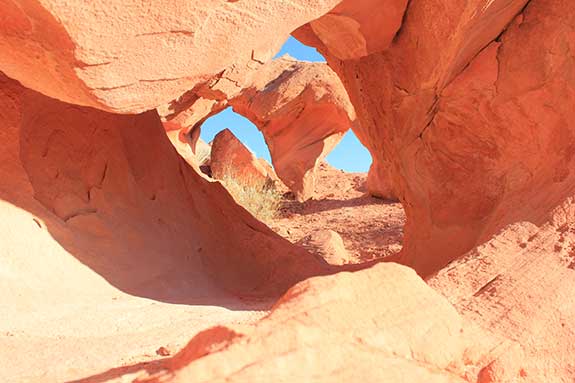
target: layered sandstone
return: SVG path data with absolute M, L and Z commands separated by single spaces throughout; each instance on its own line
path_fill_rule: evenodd
M 573 380 L 574 293 L 573 230 L 575 83 L 575 9 L 569 0 L 377 1 L 373 0 L 313 1 L 172 2 L 153 6 L 136 2 L 7 1 L 0 3 L 0 69 L 26 86 L 4 77 L 0 78 L 0 97 L 2 248 L 0 288 L 1 361 L 6 381 L 64 381 L 89 376 L 85 381 L 133 380 L 130 374 L 142 368 L 135 350 L 159 350 L 158 337 L 178 331 L 185 338 L 212 324 L 221 325 L 196 335 L 185 349 L 165 365 L 158 365 L 139 381 L 253 381 L 271 376 L 272 380 L 478 382 L 568 382 Z M 259 80 L 253 75 L 274 52 L 287 33 L 305 23 L 294 35 L 319 49 L 343 81 L 359 119 L 354 129 L 375 158 L 369 182 L 404 203 L 407 217 L 403 253 L 395 259 L 414 268 L 437 292 L 403 266 L 382 264 L 363 271 L 307 280 L 289 290 L 267 317 L 252 326 L 233 326 L 233 322 L 255 322 L 254 313 L 236 316 L 236 311 L 266 309 L 236 297 L 258 296 L 270 299 L 304 278 L 332 270 L 322 260 L 287 243 L 233 202 L 223 187 L 200 176 L 180 158 L 167 139 L 155 107 L 166 104 L 171 116 L 196 103 L 209 116 Z M 315 124 L 317 119 L 273 90 L 282 84 L 262 77 L 250 98 L 266 92 L 279 98 L 257 101 L 286 119 L 274 120 L 281 128 L 296 119 L 284 111 L 297 110 Z M 261 114 L 247 100 L 233 106 L 250 112 L 255 121 Z M 304 86 L 299 93 L 321 105 L 321 99 Z M 190 327 L 176 319 L 174 313 L 197 318 Z M 325 135 L 307 144 L 323 152 Z M 305 134 L 279 143 L 277 149 L 306 138 Z M 324 106 L 327 119 L 337 113 Z M 138 113 L 142 114 L 118 115 L 108 111 Z
M 407 216 L 403 252 L 396 260 L 413 267 L 422 275 L 431 276 L 430 283 L 450 299 L 468 321 L 489 331 L 493 338 L 480 353 L 485 366 L 476 378 L 478 382 L 541 381 L 568 381 L 573 379 L 572 362 L 563 356 L 573 354 L 572 343 L 574 309 L 572 296 L 574 279 L 570 241 L 572 220 L 574 125 L 574 63 L 569 54 L 573 49 L 575 10 L 567 0 L 466 2 L 410 2 L 399 29 L 387 47 L 367 53 L 360 52 L 351 57 L 339 57 L 329 41 L 308 24 L 295 33 L 298 38 L 319 48 L 343 80 L 358 114 L 358 136 L 371 150 L 377 167 L 370 172 L 371 180 L 385 179 L 404 204 Z M 359 19 L 351 11 L 338 16 Z
M 278 176 L 300 201 L 312 198 L 315 185 L 315 176 L 318 165 L 340 141 L 344 133 L 352 127 L 355 119 L 355 113 L 343 86 L 335 73 L 325 63 L 300 62 L 287 57 L 272 61 L 260 70 L 253 83 L 229 102 L 236 112 L 245 116 L 253 122 L 263 134 L 270 151 L 274 167 Z
M 575 247 L 575 201 L 570 197 L 554 210 L 550 220 L 539 227 L 531 222 L 517 222 L 504 228 L 490 240 L 449 265 L 427 281 L 431 286 L 449 299 L 466 320 L 488 330 L 494 337 L 485 341 L 486 350 L 480 355 L 485 365 L 477 382 L 567 382 L 573 380 L 573 366 L 575 322 L 575 255 L 573 251 Z
M 542 223 L 547 219 L 550 211 L 573 192 L 572 166 L 574 105 L 573 64 L 568 53 L 572 44 L 574 12 L 568 1 L 551 0 L 477 1 L 464 3 L 438 3 L 411 2 L 404 15 L 399 13 L 389 23 L 397 32 L 388 44 L 343 60 L 334 53 L 329 40 L 316 33 L 314 27 L 322 18 L 301 28 L 295 35 L 307 43 L 316 45 L 343 80 L 358 114 L 357 136 L 369 147 L 375 160 L 370 179 L 386 179 L 405 206 L 407 217 L 405 251 L 401 260 L 426 276 L 487 239 L 507 224 L 520 220 Z M 388 3 L 380 5 L 381 11 L 370 9 L 341 10 L 338 16 L 362 21 L 361 14 L 383 12 Z M 405 1 L 397 0 L 394 6 L 405 5 Z

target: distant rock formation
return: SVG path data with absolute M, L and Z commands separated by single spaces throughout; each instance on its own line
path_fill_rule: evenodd
M 201 125 L 207 117 L 215 114 L 229 106 L 236 112 L 251 120 L 262 133 L 270 151 L 273 165 L 278 176 L 300 201 L 313 197 L 316 170 L 319 164 L 339 142 L 345 133 L 355 124 L 355 113 L 344 88 L 336 74 L 324 63 L 303 62 L 284 56 L 261 67 L 255 77 L 236 94 L 227 99 L 222 99 L 220 94 L 203 90 L 184 108 L 187 99 L 183 99 L 177 109 L 182 109 L 182 113 L 166 115 L 166 130 L 171 131 L 174 126 L 180 126 L 180 142 L 188 143 L 194 151 Z M 160 113 L 167 113 L 168 108 L 161 108 Z
M 272 181 L 276 178 L 271 167 L 267 167 L 260 161 L 255 156 L 252 152 L 241 143 L 229 129 L 224 129 L 215 136 L 212 142 L 210 164 L 212 176 L 214 178 L 220 180 L 227 176 L 241 178 L 243 183 L 253 183 L 263 185 L 268 181 Z

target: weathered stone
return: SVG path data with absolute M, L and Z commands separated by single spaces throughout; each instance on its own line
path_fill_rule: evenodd
M 246 117 L 254 123 L 262 133 L 269 148 L 275 172 L 285 185 L 302 201 L 313 197 L 316 169 L 322 160 L 339 142 L 345 132 L 353 126 L 355 119 L 355 113 L 344 88 L 337 76 L 325 63 L 301 62 L 285 56 L 261 67 L 254 79 L 242 89 L 239 93 L 227 100 L 213 100 L 204 98 L 214 96 L 200 92 L 203 96 L 190 97 L 192 101 L 180 100 L 183 106 L 178 107 L 182 112 L 165 116 L 167 130 L 171 130 L 173 126 L 180 127 L 180 135 L 186 135 L 193 149 L 204 120 L 231 105 L 236 112 Z

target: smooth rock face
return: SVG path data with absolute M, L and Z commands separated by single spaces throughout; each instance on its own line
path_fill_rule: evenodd
M 327 12 L 337 4 L 338 0 L 291 0 L 287 2 L 263 2 L 259 0 L 225 1 L 215 0 L 167 1 L 150 4 L 135 0 L 110 1 L 100 0 L 87 2 L 62 0 L 40 1 L 5 0 L 0 3 L 0 69 L 10 77 L 19 80 L 25 86 L 64 101 L 124 113 L 142 112 L 170 102 L 196 86 L 210 81 L 210 87 L 219 92 L 234 91 L 254 68 L 271 59 L 295 28 Z
M 370 195 L 392 201 L 397 201 L 398 199 L 393 180 L 391 176 L 391 170 L 389 165 L 382 165 L 379 160 L 374 160 L 371 165 L 368 173 L 368 177 L 366 183 L 366 188 Z
M 263 185 L 269 180 L 276 178 L 272 175 L 268 175 L 268 170 L 274 171 L 266 167 L 258 160 L 252 152 L 241 143 L 229 129 L 224 129 L 215 136 L 212 142 L 211 157 L 210 164 L 212 177 L 219 180 L 223 179 L 227 176 L 239 178 L 246 184 Z
M 243 303 L 233 296 L 279 295 L 295 282 L 324 270 L 316 258 L 278 236 L 236 204 L 221 185 L 205 180 L 183 161 L 168 141 L 156 111 L 127 116 L 66 104 L 24 88 L 3 75 L 0 79 L 0 174 L 2 178 L 0 189 L 1 232 L 0 283 L 0 361 L 0 374 L 4 381 L 70 381 L 87 374 L 83 368 L 95 373 L 118 363 L 132 351 L 116 345 L 124 342 L 142 350 L 141 341 L 148 337 L 161 336 L 163 325 L 169 325 L 173 334 L 178 315 L 185 317 L 185 307 L 195 307 L 196 316 L 206 315 L 191 328 L 202 329 L 211 321 L 209 313 L 224 321 L 234 316 L 225 306 L 241 308 Z M 85 356 L 93 346 L 104 352 L 94 359 Z M 60 359 L 66 362 L 54 363 L 55 351 Z M 225 241 L 221 240 L 222 228 L 226 228 Z M 35 362 L 35 369 L 30 369 L 30 360 Z
M 220 95 L 200 89 L 197 95 L 180 100 L 181 105 L 175 108 L 182 109 L 182 113 L 168 114 L 165 118 L 167 131 L 178 125 L 182 132 L 189 133 L 191 145 L 194 146 L 194 140 L 198 135 L 204 120 L 231 105 L 236 113 L 244 116 L 254 123 L 262 133 L 269 148 L 275 172 L 287 187 L 302 201 L 312 197 L 315 183 L 315 173 L 320 162 L 339 142 L 347 130 L 354 125 L 355 113 L 344 88 L 337 76 L 325 63 L 300 62 L 285 56 L 261 67 L 252 81 L 234 96 L 227 99 L 220 99 Z M 166 113 L 167 107 L 159 112 Z
M 403 16 L 408 0 L 394 0 L 383 3 L 378 0 L 344 0 L 328 13 L 304 26 L 295 33 L 296 37 L 306 41 L 306 43 L 320 47 L 331 57 L 341 60 L 351 60 L 361 58 L 388 48 L 402 24 Z
M 575 262 L 573 251 L 575 244 L 575 204 L 573 198 L 569 198 L 554 211 L 551 220 L 540 227 L 528 222 L 518 222 L 506 227 L 492 239 L 442 270 L 428 280 L 430 285 L 449 299 L 465 319 L 489 330 L 495 337 L 486 343 L 482 358 L 486 363 L 485 368 L 480 372 L 478 382 L 568 382 L 574 379 L 573 366 L 575 323 Z
M 216 327 L 196 335 L 184 349 L 156 371 L 145 372 L 133 382 L 255 382 L 265 380 L 277 382 L 358 382 L 466 382 L 465 373 L 474 367 L 462 363 L 466 345 L 461 318 L 446 300 L 427 286 L 411 269 L 394 264 L 380 264 L 364 271 L 310 279 L 296 285 L 284 295 L 265 319 L 250 327 Z
M 29 183 L 21 198 L 32 198 L 44 208 L 43 215 L 50 213 L 60 223 L 79 223 L 71 226 L 79 230 L 96 230 L 97 237 L 110 235 L 108 224 L 118 225 L 121 220 L 140 222 L 145 231 L 148 219 L 153 230 L 163 233 L 162 225 L 168 222 L 178 223 L 179 230 L 166 229 L 165 238 L 182 236 L 188 238 L 182 242 L 175 239 L 170 245 L 174 256 L 200 257 L 204 266 L 225 285 L 241 294 L 257 293 L 260 288 L 266 289 L 259 278 L 267 279 L 264 269 L 274 263 L 267 253 L 259 267 L 254 264 L 244 269 L 249 273 L 242 276 L 242 267 L 234 261 L 238 246 L 249 246 L 250 262 L 258 259 L 259 250 L 251 244 L 256 235 L 264 247 L 283 246 L 287 263 L 297 258 L 310 260 L 306 267 L 318 270 L 310 254 L 292 258 L 289 254 L 294 248 L 235 204 L 220 185 L 203 179 L 181 160 L 166 138 L 157 114 L 153 111 L 133 116 L 118 115 L 63 103 L 22 88 L 16 82 L 2 77 L 2 89 L 7 88 L 1 102 L 9 104 L 15 111 L 4 118 L 3 125 L 12 130 L 14 144 L 8 148 L 18 154 L 15 160 L 8 162 L 20 164 L 18 176 L 25 175 Z M 216 227 L 230 227 L 239 225 L 225 241 L 212 241 L 208 238 L 215 234 Z M 216 271 L 219 267 L 232 267 L 231 274 L 223 277 L 224 272 Z M 270 289 L 281 292 L 282 276 Z M 233 208 L 232 216 L 223 215 L 219 209 Z M 159 251 L 160 242 L 143 253 Z M 8 172 L 5 185 L 9 185 L 14 175 Z M 140 237 L 136 236 L 130 246 L 139 246 Z M 151 153 L 157 162 L 150 164 L 148 158 Z M 153 215 L 161 211 L 174 216 Z M 191 191 L 206 190 L 206 194 Z M 229 249 L 232 253 L 224 250 L 237 240 Z M 289 281 L 282 289 L 286 288 L 293 282 Z

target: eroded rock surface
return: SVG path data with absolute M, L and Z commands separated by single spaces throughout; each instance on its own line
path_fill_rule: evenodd
M 212 142 L 210 162 L 212 177 L 219 180 L 230 177 L 241 179 L 242 183 L 263 185 L 275 179 L 272 169 L 267 167 L 259 160 L 255 156 L 252 152 L 241 143 L 229 129 L 224 129 L 215 136 Z
M 316 230 L 300 240 L 298 244 L 309 250 L 312 253 L 316 254 L 324 259 L 328 263 L 334 265 L 345 265 L 343 264 L 353 263 L 352 255 L 346 250 L 343 240 L 339 234 L 332 230 Z
M 278 176 L 300 201 L 312 198 L 315 184 L 315 173 L 320 162 L 339 142 L 345 132 L 351 128 L 355 120 L 355 113 L 344 88 L 337 76 L 325 63 L 314 63 L 297 61 L 289 57 L 283 57 L 261 67 L 250 84 L 246 85 L 238 94 L 228 99 L 221 100 L 209 93 L 201 92 L 202 97 L 194 98 L 192 103 L 181 113 L 174 116 L 167 116 L 167 130 L 176 124 L 181 125 L 181 133 L 189 132 L 190 145 L 195 146 L 194 141 L 199 135 L 201 124 L 207 117 L 216 113 L 228 106 L 232 106 L 234 111 L 246 117 L 254 123 L 262 133 L 269 148 L 274 168 Z
M 0 360 L 0 375 L 6 381 L 66 381 L 97 372 L 128 359 L 141 360 L 148 346 L 152 355 L 160 344 L 148 344 L 163 336 L 169 338 L 186 328 L 193 332 L 220 321 L 246 320 L 253 316 L 246 311 L 250 305 L 237 297 L 279 295 L 295 282 L 324 269 L 317 259 L 278 236 L 236 204 L 220 184 L 205 180 L 183 161 L 168 141 L 158 115 L 152 111 L 137 115 L 120 115 L 64 103 L 24 88 L 3 75 L 0 79 L 0 133 L 4 149 L 0 152 L 0 208 L 2 212 L 0 244 L 1 249 L 0 308 Z M 93 359 L 85 356 L 96 347 L 103 354 Z M 55 349 L 67 362 L 54 363 Z M 117 345 L 133 343 L 132 348 Z M 237 308 L 237 314 L 225 308 Z M 32 358 L 36 368 L 29 368 Z
M 226 1 L 210 1 L 198 0 L 183 2 L 168 1 L 151 4 L 133 0 L 123 1 L 96 0 L 88 2 L 59 0 L 43 1 L 6 0 L 0 4 L 0 69 L 10 77 L 19 80 L 25 86 L 64 101 L 119 112 L 139 113 L 168 103 L 195 87 L 203 86 L 223 94 L 236 92 L 253 71 L 272 57 L 295 28 L 325 13 L 337 4 L 338 0 L 292 0 L 285 2 L 262 2 L 258 0 Z
M 251 0 L 148 4 L 133 2 L 8 1 L 0 3 L 0 69 L 32 91 L 2 76 L 0 91 L 2 250 L 0 288 L 1 361 L 5 380 L 65 381 L 99 371 L 84 381 L 128 380 L 140 367 L 135 350 L 158 350 L 157 339 L 185 322 L 158 319 L 158 313 L 185 313 L 196 320 L 181 338 L 217 322 L 221 325 L 196 335 L 181 353 L 139 381 L 254 381 L 265 375 L 273 380 L 360 381 L 489 382 L 571 382 L 574 376 L 575 288 L 573 257 L 575 118 L 575 8 L 570 0 L 375 1 L 369 0 L 271 2 Z M 314 150 L 298 171 L 303 175 L 330 144 L 326 138 L 339 135 L 317 121 L 317 112 L 352 120 L 346 106 L 337 112 L 322 104 L 323 93 L 303 86 L 294 95 L 321 107 L 311 115 L 303 103 L 283 98 L 278 77 L 253 77 L 296 27 L 295 37 L 318 48 L 344 83 L 359 119 L 353 130 L 374 156 L 369 188 L 402 200 L 407 214 L 403 253 L 393 259 L 411 266 L 452 303 L 433 291 L 405 267 L 383 263 L 367 270 L 308 280 L 291 289 L 264 320 L 246 328 L 229 323 L 258 319 L 231 314 L 253 307 L 219 288 L 244 296 L 274 296 L 305 277 L 332 270 L 304 251 L 295 248 L 237 206 L 222 187 L 196 174 L 171 148 L 155 111 L 122 116 L 108 112 L 139 113 L 165 104 L 165 118 L 173 122 L 192 104 L 206 117 L 230 104 L 256 121 L 271 121 L 278 130 L 296 119 L 289 111 L 299 111 L 306 122 L 321 126 L 307 145 Z M 279 158 L 284 147 L 306 141 L 306 134 L 284 140 L 271 131 L 266 139 Z M 82 346 L 97 356 L 89 362 L 77 356 Z M 288 82 L 306 71 L 290 70 L 281 77 Z M 244 89 L 251 99 L 239 98 Z M 63 356 L 55 361 L 53 349 Z
M 329 42 L 322 43 L 313 31 L 314 21 L 294 34 L 304 41 L 318 46 L 345 84 L 360 120 L 357 130 L 358 137 L 370 148 L 376 164 L 386 170 L 369 176 L 373 179 L 389 178 L 395 192 L 405 205 L 407 217 L 405 250 L 401 261 L 414 267 L 423 275 L 429 274 L 489 238 L 507 224 L 520 220 L 542 223 L 552 209 L 573 192 L 572 157 L 574 143 L 574 65 L 568 53 L 573 47 L 573 23 L 575 11 L 568 1 L 552 0 L 477 1 L 464 3 L 410 2 L 395 36 L 386 48 L 356 59 L 341 60 L 331 52 Z
M 388 178 L 405 208 L 407 216 L 403 252 L 396 260 L 414 267 L 422 275 L 434 275 L 429 282 L 447 296 L 470 323 L 490 331 L 492 339 L 480 353 L 486 366 L 477 376 L 478 382 L 539 381 L 569 381 L 573 379 L 573 364 L 563 356 L 572 354 L 572 329 L 574 277 L 569 261 L 570 253 L 561 243 L 570 241 L 571 203 L 574 187 L 573 168 L 575 64 L 572 58 L 575 10 L 567 0 L 503 1 L 410 2 L 397 33 L 387 48 L 366 56 L 343 60 L 331 51 L 329 40 L 320 38 L 310 25 L 302 27 L 295 35 L 320 49 L 346 86 L 358 114 L 358 135 L 387 172 L 370 175 L 371 179 Z M 557 215 L 564 217 L 557 225 Z
M 575 354 L 573 339 L 575 332 L 575 255 L 575 229 L 573 224 L 575 216 L 575 206 L 573 198 L 569 198 L 554 211 L 550 221 L 539 227 L 529 222 L 517 222 L 505 228 L 489 241 L 448 266 L 429 279 L 427 283 L 448 298 L 466 319 L 490 331 L 494 336 L 486 345 L 487 350 L 482 357 L 486 366 L 480 375 L 479 382 L 508 382 L 515 381 L 538 382 L 567 382 L 573 380 L 573 358 L 565 356 Z
M 465 374 L 473 370 L 473 366 L 463 364 L 467 344 L 462 318 L 446 300 L 430 288 L 410 269 L 396 264 L 380 264 L 369 269 L 353 273 L 341 273 L 333 276 L 309 279 L 291 288 L 275 306 L 270 315 L 255 325 L 247 327 L 233 326 L 212 328 L 195 336 L 185 348 L 162 366 L 141 374 L 134 382 L 239 382 L 269 380 L 280 382 L 337 382 L 356 381 L 379 382 L 466 382 Z

